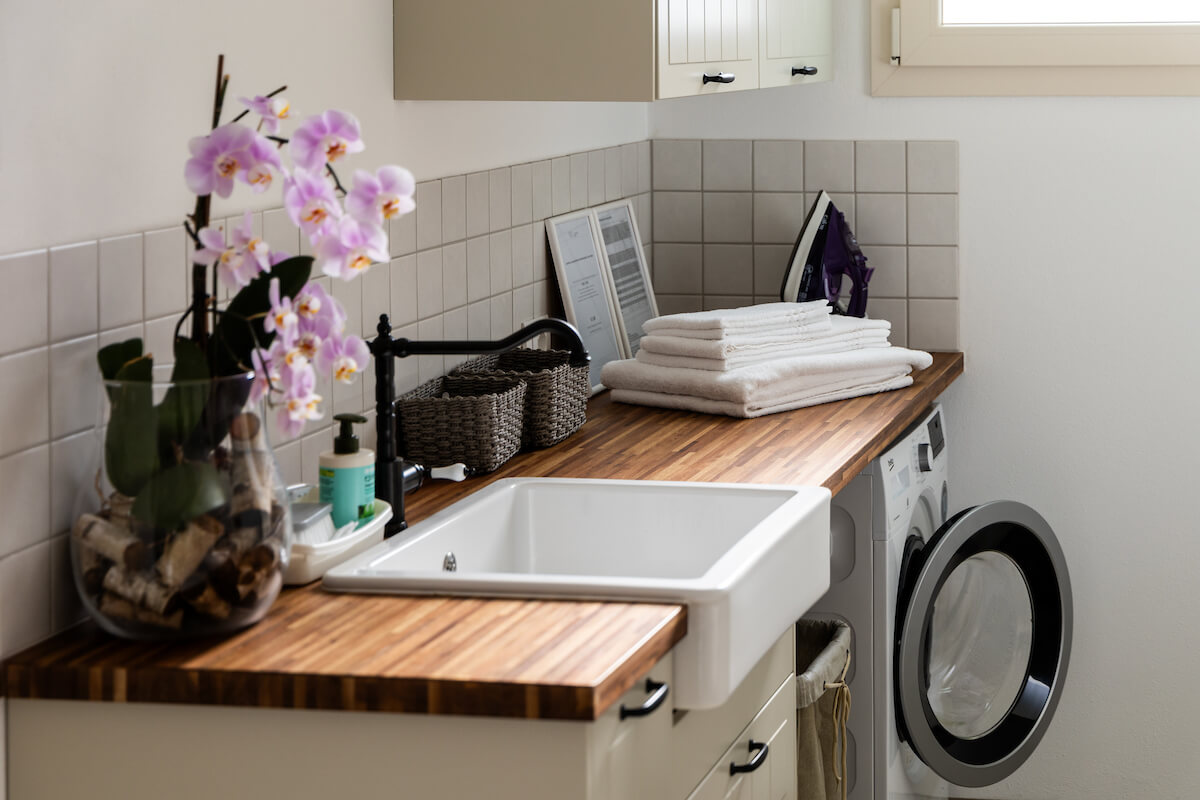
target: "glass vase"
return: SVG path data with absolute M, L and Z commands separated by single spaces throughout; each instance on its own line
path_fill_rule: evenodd
M 230 633 L 261 620 L 281 590 L 291 536 L 291 523 L 285 488 L 268 439 L 261 402 L 251 400 L 251 374 L 189 382 L 101 381 L 92 465 L 76 500 L 70 551 L 75 584 L 85 608 L 104 630 L 127 639 L 162 640 Z

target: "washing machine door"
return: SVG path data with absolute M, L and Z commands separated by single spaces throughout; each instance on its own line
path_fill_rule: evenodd
M 952 518 L 906 564 L 897 605 L 894 673 L 897 714 L 901 735 L 924 763 L 950 783 L 968 787 L 988 786 L 1010 775 L 1028 758 L 1045 732 L 1060 697 L 1069 658 L 1072 629 L 1072 605 L 1069 578 L 1060 545 L 1046 521 L 1034 510 L 1016 502 L 994 502 L 966 510 Z

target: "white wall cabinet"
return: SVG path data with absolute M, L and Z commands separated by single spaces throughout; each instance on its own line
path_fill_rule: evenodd
M 353 800 L 391 796 L 455 798 L 486 797 L 490 800 L 651 800 L 722 797 L 747 790 L 745 797 L 791 800 L 796 792 L 794 633 L 789 629 L 753 669 L 724 705 L 712 710 L 675 712 L 669 697 L 647 715 L 621 718 L 620 707 L 637 708 L 653 694 L 644 681 L 670 682 L 673 667 L 670 653 L 599 719 L 591 723 L 470 717 L 17 699 L 8 702 L 9 800 L 33 800 L 44 797 L 119 797 L 129 800 L 229 797 L 287 797 L 291 800 Z M 768 754 L 759 768 L 729 781 L 729 761 L 746 762 L 749 740 L 768 742 Z M 63 753 L 69 754 L 70 769 L 63 769 Z
M 475 0 L 393 0 L 394 93 L 397 100 L 508 100 L 641 101 L 829 80 L 832 67 L 832 0 L 608 0 L 602 4 L 581 0 L 509 0 L 503 3 L 480 3 Z

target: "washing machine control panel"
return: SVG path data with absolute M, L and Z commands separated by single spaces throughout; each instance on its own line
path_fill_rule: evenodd
M 878 466 L 884 489 L 884 508 L 887 528 L 905 527 L 914 507 L 922 493 L 932 487 L 936 496 L 940 493 L 940 487 L 945 482 L 947 454 L 941 409 L 936 405 L 932 412 L 912 426 L 879 458 Z

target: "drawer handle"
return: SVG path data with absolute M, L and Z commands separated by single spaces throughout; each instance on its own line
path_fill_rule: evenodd
M 730 763 L 730 775 L 741 773 L 749 773 L 755 771 L 766 761 L 769 751 L 768 743 L 762 742 L 757 742 L 751 739 L 749 742 L 749 751 L 754 754 L 750 761 L 745 764 L 740 765 L 736 763 Z
M 812 76 L 818 74 L 818 68 L 814 66 L 804 66 L 800 67 L 792 67 L 791 72 L 792 76 L 802 75 L 807 76 Z
M 666 683 L 658 683 L 648 678 L 645 683 L 645 691 L 651 694 L 641 706 L 630 708 L 622 704 L 619 710 L 619 718 L 623 720 L 629 717 L 644 717 L 654 712 L 665 700 L 670 690 Z
M 719 72 L 715 74 L 703 73 L 702 84 L 707 84 L 711 82 L 717 83 L 728 84 L 735 82 L 735 74 L 731 73 Z

